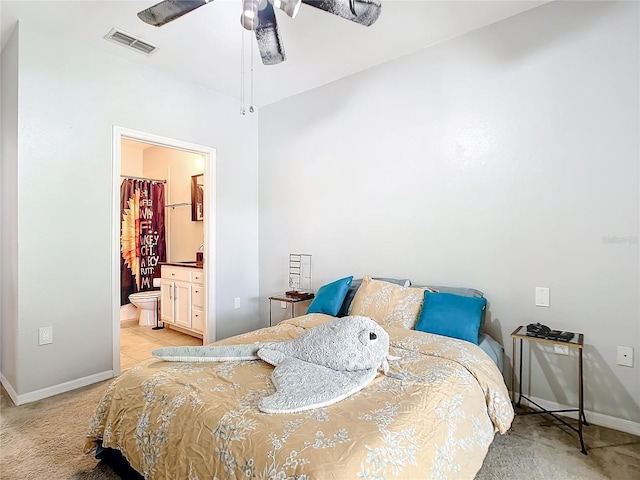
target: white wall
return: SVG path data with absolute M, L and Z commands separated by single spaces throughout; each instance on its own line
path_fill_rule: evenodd
M 483 290 L 490 303 L 487 330 L 505 345 L 507 356 L 512 357 L 510 334 L 517 326 L 539 321 L 552 327 L 585 333 L 585 404 L 588 411 L 640 423 L 639 198 L 639 3 L 553 2 L 502 22 L 267 107 L 260 111 L 260 305 L 263 324 L 268 320 L 267 296 L 286 289 L 288 253 L 313 253 L 314 288 L 345 275 L 407 276 L 415 283 L 474 287 Z M 534 397 L 568 405 L 577 404 L 576 358 L 538 352 L 528 357 L 524 387 Z M 616 345 L 634 346 L 636 359 L 633 369 L 616 365 Z M 534 306 L 535 286 L 551 287 L 551 308 Z
M 216 148 L 216 268 L 216 313 L 218 338 L 256 328 L 258 307 L 257 212 L 257 117 L 238 115 L 238 102 L 111 55 L 45 35 L 23 22 L 20 26 L 18 120 L 19 125 L 17 189 L 18 289 L 10 300 L 18 301 L 15 339 L 2 336 L 2 350 L 19 352 L 14 390 L 25 399 L 51 387 L 112 370 L 111 234 L 113 181 L 111 144 L 113 125 Z M 54 344 L 37 346 L 37 327 L 54 325 Z M 233 309 L 233 297 L 242 297 L 242 309 Z M 3 263 L 3 276 L 8 267 Z
M 0 235 L 0 330 L 1 334 L 0 371 L 3 383 L 17 385 L 18 327 L 16 320 L 18 316 L 17 289 L 18 273 L 18 250 L 17 207 L 18 195 L 17 186 L 18 164 L 18 51 L 19 34 L 16 28 L 2 51 L 0 76 L 1 86 L 0 124 L 1 140 L 0 151 L 1 157 L 0 166 L 1 210 Z

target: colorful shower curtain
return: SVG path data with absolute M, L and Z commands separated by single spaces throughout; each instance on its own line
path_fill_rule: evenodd
M 153 279 L 160 277 L 160 262 L 166 261 L 165 225 L 165 208 L 164 183 L 144 180 L 125 179 L 121 185 L 121 306 L 130 303 L 128 296 L 132 293 L 153 289 Z

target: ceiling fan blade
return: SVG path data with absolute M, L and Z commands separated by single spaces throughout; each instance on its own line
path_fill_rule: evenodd
M 138 13 L 137 16 L 143 21 L 148 24 L 159 27 L 176 19 L 208 3 L 213 0 L 165 0 L 157 4 Z
M 282 42 L 279 33 L 276 21 L 275 13 L 273 7 L 270 2 L 266 2 L 265 8 L 258 11 L 258 15 L 259 23 L 255 30 L 255 34 L 263 64 L 268 65 L 273 65 L 281 63 L 286 59 Z
M 302 0 L 303 3 L 366 26 L 371 26 L 379 17 L 381 10 L 381 5 L 379 1 L 375 0 Z

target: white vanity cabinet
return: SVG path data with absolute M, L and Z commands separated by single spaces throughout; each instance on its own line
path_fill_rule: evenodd
M 202 269 L 185 266 L 174 265 L 161 265 L 161 320 L 173 328 L 198 337 L 203 337 L 205 324 L 204 305 L 205 292 L 204 285 L 204 274 Z
M 205 294 L 203 272 L 195 272 L 192 276 L 191 309 L 191 328 L 196 332 L 200 334 L 204 334 L 204 325 L 205 321 L 204 310 L 204 302 Z

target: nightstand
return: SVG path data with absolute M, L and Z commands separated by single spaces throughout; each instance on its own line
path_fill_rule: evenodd
M 569 341 L 565 341 L 529 335 L 528 336 L 526 326 L 519 326 L 511 335 L 513 339 L 513 358 L 512 381 L 512 401 L 516 406 L 520 407 L 522 397 L 528 402 L 536 406 L 540 410 L 522 413 L 520 415 L 529 414 L 548 414 L 573 430 L 578 433 L 583 454 L 587 454 L 583 438 L 582 429 L 583 425 L 588 426 L 584 412 L 583 395 L 583 350 L 584 336 L 580 333 L 575 333 L 573 338 Z M 543 343 L 551 345 L 559 345 L 578 350 L 578 387 L 579 403 L 578 408 L 558 410 L 549 410 L 545 409 L 529 398 L 522 394 L 522 355 L 523 341 Z M 562 412 L 578 412 L 578 428 L 570 424 L 555 414 Z M 515 401 L 516 364 L 518 364 L 519 375 L 518 398 L 517 404 Z M 516 342 L 519 338 L 520 354 L 519 360 L 517 363 L 518 352 Z
M 295 304 L 302 302 L 310 302 L 314 298 L 313 294 L 309 294 L 312 296 L 305 298 L 300 298 L 287 296 L 286 294 L 281 295 L 271 296 L 269 298 L 269 325 L 272 326 L 272 301 L 284 302 L 291 305 L 291 318 L 295 318 Z

